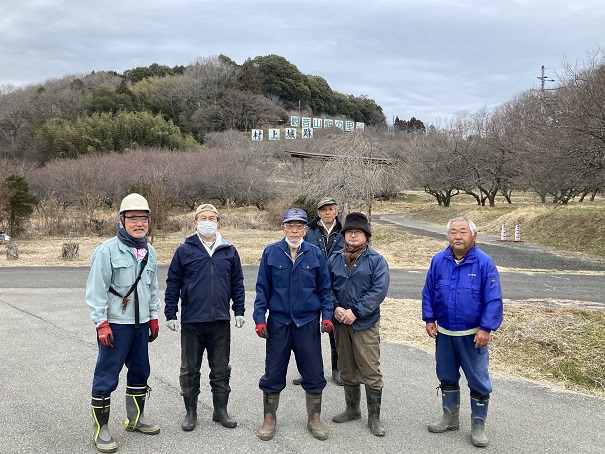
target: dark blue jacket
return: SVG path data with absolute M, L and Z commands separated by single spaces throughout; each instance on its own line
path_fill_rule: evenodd
M 293 322 L 298 326 L 302 326 L 317 318 L 320 313 L 322 320 L 332 320 L 333 315 L 330 282 L 326 263 L 319 248 L 304 240 L 301 245 L 296 260 L 293 264 L 285 238 L 278 242 L 273 243 L 266 247 L 262 256 L 257 279 L 253 318 L 256 324 L 266 323 L 266 314 L 268 309 L 270 316 L 285 325 Z
M 317 216 L 308 223 L 309 228 L 305 235 L 304 240 L 319 247 L 323 254 L 326 261 L 327 261 L 331 254 L 344 249 L 345 240 L 341 232 L 342 228 L 342 223 L 337 216 L 335 220 L 336 224 L 331 233 L 330 237 L 334 236 L 330 248 L 328 248 L 329 241 L 324 235 L 321 228 L 318 224 L 321 217 Z
M 493 261 L 489 256 L 474 245 L 468 252 L 466 257 L 461 263 L 456 264 L 450 247 L 437 253 L 433 258 L 427 274 L 425 285 L 422 294 L 422 317 L 425 322 L 430 323 L 436 321 L 439 326 L 452 331 L 464 331 L 479 327 L 483 331 L 489 332 L 497 329 L 503 321 L 503 303 L 498 272 Z
M 181 323 L 212 322 L 220 320 L 230 320 L 229 301 L 233 300 L 232 309 L 235 315 L 244 315 L 245 309 L 245 292 L 243 282 L 243 275 L 240 258 L 235 247 L 222 239 L 211 257 L 207 251 L 196 233 L 188 238 L 176 250 L 168 271 L 167 286 L 165 293 L 165 315 L 167 320 L 177 319 L 178 301 L 181 300 Z
M 350 271 L 346 264 L 344 251 L 340 251 L 333 254 L 328 261 L 328 263 L 336 307 L 341 307 L 351 310 L 357 318 L 353 325 L 354 329 L 361 330 L 373 327 L 380 318 L 380 305 L 386 297 L 390 281 L 388 265 L 383 256 L 369 246 L 358 258 Z

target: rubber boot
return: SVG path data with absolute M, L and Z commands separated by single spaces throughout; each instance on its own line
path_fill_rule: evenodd
M 341 378 L 340 373 L 337 367 L 338 361 L 338 354 L 336 348 L 331 348 L 331 355 L 332 373 L 332 377 L 335 384 L 339 386 L 343 386 L 344 384 Z M 333 332 L 331 332 L 329 336 L 333 336 Z
M 292 383 L 295 385 L 301 385 L 302 381 L 302 377 L 300 374 L 292 380 Z
M 439 420 L 428 425 L 428 431 L 435 433 L 442 433 L 451 430 L 459 430 L 459 424 L 460 392 L 459 385 L 441 385 L 443 414 Z
M 337 369 L 333 369 L 332 372 L 332 377 L 335 384 L 339 386 L 343 386 L 344 384 L 340 376 L 339 370 Z
M 279 404 L 279 394 L 267 395 L 269 394 L 263 394 L 264 414 L 264 419 L 263 424 L 258 433 L 259 438 L 264 441 L 268 441 L 273 438 L 276 430 L 276 414 Z
M 368 412 L 368 425 L 373 435 L 378 436 L 384 436 L 386 432 L 384 425 L 380 421 L 381 400 L 382 396 L 382 389 L 375 389 L 369 388 L 366 384 L 366 393 Z
M 328 440 L 328 433 L 321 421 L 321 416 L 322 394 L 312 394 L 306 393 L 306 405 L 308 418 L 307 423 L 307 427 L 315 439 L 322 440 Z
M 488 439 L 485 433 L 484 426 L 488 411 L 489 397 L 476 398 L 471 397 L 471 411 L 472 413 L 471 418 L 472 422 L 471 427 L 471 440 L 473 445 L 479 447 L 486 447 L 488 444 Z
M 100 452 L 107 453 L 114 453 L 117 449 L 117 445 L 110 433 L 108 428 L 108 424 L 110 412 L 110 396 L 93 395 L 92 396 L 91 404 L 94 430 L 93 437 L 93 441 L 96 447 Z
M 346 408 L 343 412 L 333 417 L 333 422 L 340 423 L 361 419 L 360 403 L 361 393 L 359 384 L 355 385 L 348 385 L 344 384 L 344 391 Z
M 237 425 L 237 421 L 231 418 L 230 417 L 227 412 L 227 408 L 229 393 L 213 393 L 213 403 L 214 407 L 213 416 L 213 421 L 220 422 L 223 427 L 230 428 L 235 428 Z
M 186 411 L 186 415 L 181 424 L 182 431 L 190 431 L 194 430 L 196 425 L 197 419 L 197 414 L 198 396 L 191 397 L 185 396 L 183 397 Z
M 160 433 L 160 427 L 155 424 L 148 423 L 145 418 L 144 413 L 145 402 L 148 394 L 151 391 L 149 387 L 145 385 L 135 386 L 127 385 L 126 390 L 126 409 L 127 417 L 125 423 L 125 427 L 127 431 L 135 431 L 150 435 L 154 435 Z

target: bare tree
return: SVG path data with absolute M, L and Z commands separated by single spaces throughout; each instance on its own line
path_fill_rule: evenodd
M 325 162 L 310 162 L 305 170 L 304 180 L 301 186 L 309 197 L 317 199 L 329 194 L 337 199 L 341 205 L 358 206 L 365 210 L 367 215 L 371 218 L 374 201 L 384 193 L 395 191 L 392 187 L 397 178 L 398 163 L 390 159 L 383 151 L 380 143 L 367 133 L 352 132 L 344 134 L 339 134 L 330 141 L 325 143 L 324 153 L 336 156 Z

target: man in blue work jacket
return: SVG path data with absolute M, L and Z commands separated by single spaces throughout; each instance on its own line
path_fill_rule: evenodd
M 477 230 L 475 224 L 466 217 L 458 217 L 448 221 L 447 228 L 449 247 L 433 256 L 422 294 L 422 317 L 426 324 L 426 333 L 436 340 L 436 370 L 442 393 L 443 414 L 440 420 L 428 426 L 429 431 L 436 433 L 459 429 L 460 390 L 459 386 L 460 368 L 464 371 L 470 390 L 471 402 L 471 440 L 474 446 L 485 447 L 489 443 L 484 429 L 492 387 L 488 370 L 488 345 L 491 333 L 501 325 L 503 317 L 503 303 L 498 272 L 492 259 L 475 245 Z
M 299 208 L 290 208 L 284 214 L 282 227 L 285 237 L 280 241 L 269 245 L 263 252 L 258 274 L 253 316 L 257 334 L 266 339 L 266 353 L 265 374 L 260 378 L 259 386 L 264 396 L 264 423 L 257 436 L 266 442 L 274 437 L 280 392 L 286 387 L 286 375 L 290 357 L 293 350 L 302 381 L 301 385 L 306 390 L 307 426 L 312 435 L 319 440 L 327 440 L 328 434 L 320 419 L 322 395 L 326 382 L 324 375 L 320 335 L 320 314 L 322 332 L 331 332 L 333 311 L 330 280 L 325 260 L 320 249 L 303 240 L 307 227 L 307 214 Z

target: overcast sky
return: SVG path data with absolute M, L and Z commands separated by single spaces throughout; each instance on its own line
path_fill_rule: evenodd
M 118 72 L 155 63 L 170 66 L 192 64 L 196 59 L 224 54 L 240 64 L 248 58 L 273 54 L 283 56 L 305 74 L 322 76 L 338 92 L 372 98 L 382 107 L 389 123 L 396 114 L 403 120 L 415 116 L 427 124 L 436 123 L 460 111 L 475 112 L 484 107 L 493 107 L 528 89 L 539 88 L 540 66 L 546 66 L 546 75 L 555 78 L 562 70 L 562 61 L 583 63 L 588 51 L 605 47 L 605 2 L 601 0 L 327 0 L 279 1 L 269 0 L 0 0 L 0 85 L 20 86 L 74 74 L 86 74 L 92 71 L 113 70 Z

